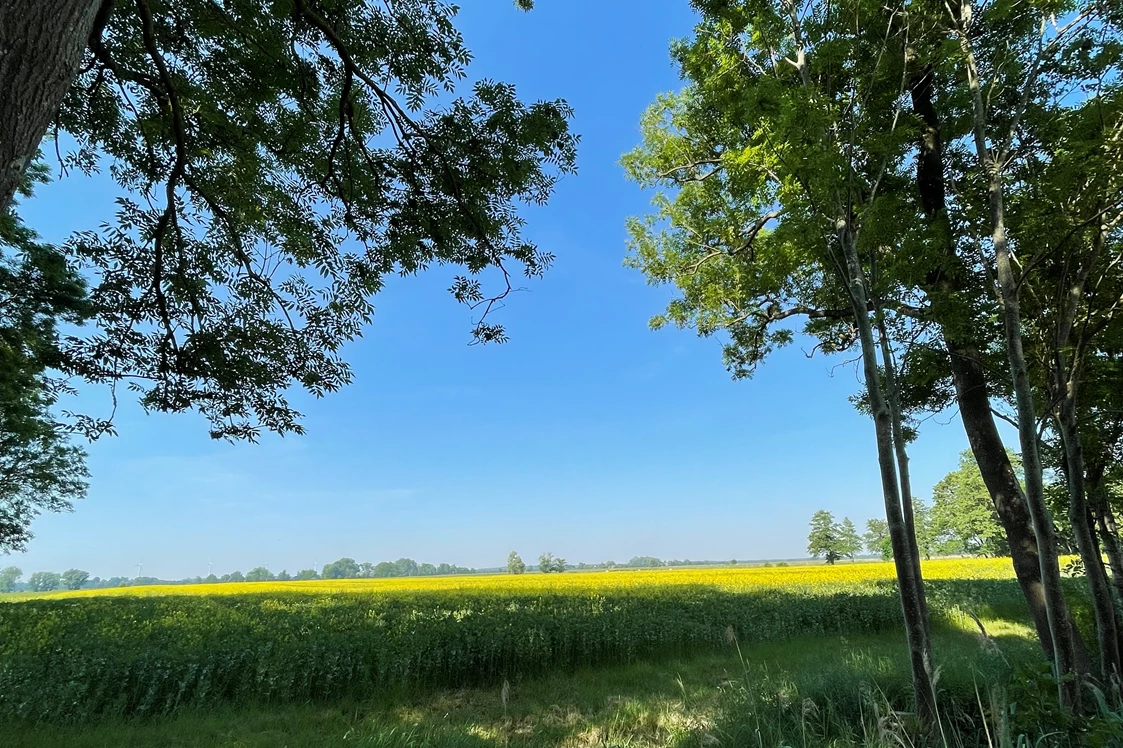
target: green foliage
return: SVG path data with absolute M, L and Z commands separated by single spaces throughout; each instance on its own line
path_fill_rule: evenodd
M 10 566 L 0 570 L 0 593 L 5 593 L 13 591 L 16 584 L 22 575 L 22 570 L 14 566 Z
M 297 580 L 313 580 L 319 578 L 319 574 L 313 569 L 305 569 L 298 571 L 294 578 Z
M 276 578 L 274 576 L 266 567 L 256 567 L 245 574 L 245 581 L 250 582 L 255 582 L 270 581 Z
M 15 215 L 0 210 L 0 476 L 0 552 L 24 549 L 31 536 L 29 524 L 42 511 L 68 511 L 74 500 L 84 498 L 87 489 L 84 451 L 70 442 L 72 431 L 86 429 L 92 434 L 98 428 L 88 421 L 61 423 L 52 411 L 59 395 L 68 390 L 64 379 L 53 377 L 53 371 L 64 366 L 58 324 L 80 325 L 90 314 L 85 283 L 56 248 L 43 244 Z M 26 177 L 23 193 L 30 197 L 32 180 L 42 180 L 42 167 L 35 167 Z
M 90 576 L 88 572 L 74 568 L 64 571 L 60 576 L 60 582 L 63 587 L 68 590 L 77 590 L 84 586 L 88 581 Z
M 847 558 L 853 558 L 861 552 L 863 545 L 862 540 L 858 534 L 852 521 L 846 516 L 838 527 L 838 550 L 841 556 Z
M 892 310 L 898 297 L 894 274 L 906 258 L 896 258 L 883 249 L 902 243 L 907 208 L 894 188 L 908 174 L 905 155 L 913 141 L 912 123 L 892 115 L 901 95 L 903 55 L 886 49 L 885 24 L 868 22 L 884 12 L 884 4 L 862 0 L 799 3 L 791 15 L 783 4 L 755 0 L 746 3 L 702 2 L 693 37 L 674 44 L 671 51 L 686 84 L 680 93 L 661 95 L 641 119 L 642 144 L 622 160 L 629 177 L 643 187 L 656 189 L 649 216 L 629 220 L 630 264 L 642 271 L 651 284 L 674 284 L 679 294 L 651 324 L 695 328 L 700 335 L 724 334 L 724 362 L 735 377 L 749 376 L 774 348 L 792 342 L 796 327 L 817 338 L 823 353 L 849 350 L 855 342 L 850 301 L 834 242 L 839 222 L 846 222 L 870 263 L 878 263 L 877 284 L 870 291 Z M 799 33 L 792 34 L 791 22 L 801 18 Z
M 511 574 L 523 574 L 526 570 L 526 566 L 521 557 L 516 551 L 511 551 L 508 557 L 507 564 L 507 571 Z
M 39 592 L 47 592 L 57 590 L 61 583 L 61 575 L 57 573 L 51 572 L 40 571 L 32 574 L 28 580 L 28 585 L 29 589 Z
M 650 556 L 639 556 L 631 558 L 625 566 L 637 568 L 659 568 L 665 565 L 661 559 Z
M 509 84 L 483 79 L 459 91 L 471 56 L 454 24 L 457 7 L 439 0 L 408 0 L 396 3 L 262 0 L 143 2 L 108 4 L 58 116 L 58 131 L 78 144 L 63 160 L 70 169 L 107 171 L 120 186 L 117 215 L 98 230 L 80 232 L 67 246 L 69 265 L 97 281 L 91 291 L 95 327 L 65 350 L 69 369 L 90 382 L 111 383 L 126 377 L 146 409 L 171 412 L 196 409 L 209 419 L 215 438 L 255 439 L 261 430 L 301 432 L 299 416 L 286 397 L 291 386 L 319 396 L 345 385 L 352 375 L 338 353 L 373 317 L 373 298 L 389 277 L 447 264 L 460 270 L 450 289 L 454 298 L 477 309 L 474 339 L 502 342 L 505 333 L 487 312 L 512 290 L 509 272 L 538 277 L 553 258 L 522 236 L 521 205 L 543 205 L 560 175 L 574 171 L 576 139 L 568 130 L 571 108 L 562 100 L 523 103 Z M 490 269 L 498 280 L 493 292 L 482 276 Z
M 540 555 L 539 562 L 539 570 L 543 573 L 560 573 L 566 571 L 566 560 L 559 557 L 555 558 L 552 553 L 548 552 Z
M 932 540 L 937 552 L 945 554 L 962 554 L 988 556 L 1009 554 L 1004 533 L 979 469 L 970 451 L 964 451 L 960 456 L 959 468 L 945 476 L 933 488 L 933 505 L 931 511 Z M 1010 455 L 1017 465 L 1016 456 Z
M 891 540 L 888 528 L 888 523 L 884 520 L 875 518 L 867 520 L 865 533 L 863 539 L 866 550 L 870 553 L 879 555 L 884 560 L 892 560 L 893 554 Z
M 842 523 L 835 522 L 833 515 L 825 510 L 818 510 L 812 516 L 808 538 L 808 554 L 815 558 L 823 558 L 827 564 L 833 564 L 841 558 L 851 558 L 862 550 L 862 542 L 851 520 L 845 517 Z
M 345 557 L 333 562 L 325 564 L 321 572 L 322 579 L 339 579 L 356 578 L 360 576 L 360 568 L 358 563 L 352 558 Z
M 837 636 L 899 630 L 901 609 L 893 581 L 870 581 L 747 591 L 724 590 L 712 585 L 647 585 L 590 593 L 588 588 L 553 588 L 547 593 L 514 589 L 323 593 L 269 592 L 208 596 L 111 596 L 4 603 L 0 617 L 0 716 L 52 721 L 79 721 L 110 715 L 157 715 L 230 703 L 284 704 L 362 699 L 394 687 L 489 685 L 497 687 L 504 679 L 705 650 L 727 650 L 729 630 L 744 645 L 785 640 L 793 636 Z M 930 603 L 935 617 L 950 615 L 958 605 L 973 610 L 1021 605 L 1018 586 L 1010 580 L 955 580 L 930 583 Z

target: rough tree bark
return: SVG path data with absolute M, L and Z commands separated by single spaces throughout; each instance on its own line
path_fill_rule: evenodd
M 893 434 L 894 428 L 892 412 L 881 387 L 878 354 L 868 310 L 869 301 L 864 274 L 852 230 L 846 218 L 839 218 L 836 234 L 843 256 L 846 283 L 859 333 L 868 401 L 875 425 L 876 440 L 884 501 L 900 594 L 910 657 L 915 699 L 919 716 L 926 720 L 934 718 L 936 711 L 931 649 L 923 583 L 914 541 L 910 542 L 902 511 Z
M 1041 573 L 1042 561 L 1028 506 L 996 424 L 992 408 L 988 378 L 977 343 L 972 338 L 971 325 L 960 318 L 965 292 L 966 269 L 958 255 L 946 203 L 945 167 L 940 118 L 934 104 L 933 72 L 927 69 L 919 71 L 910 82 L 909 89 L 913 108 L 925 125 L 918 144 L 917 186 L 922 208 L 941 245 L 942 257 L 938 268 L 928 274 L 924 289 L 930 299 L 947 353 L 960 417 L 973 455 L 1004 530 L 1017 580 L 1028 605 L 1041 646 L 1050 659 L 1055 658 Z M 1078 661 L 1087 660 L 1084 643 L 1069 621 Z
M 0 212 L 8 208 L 76 73 L 103 0 L 0 0 Z

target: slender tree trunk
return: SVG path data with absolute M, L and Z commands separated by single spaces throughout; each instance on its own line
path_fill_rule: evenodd
M 896 372 L 896 367 L 884 321 L 884 312 L 879 303 L 876 310 L 886 384 L 887 403 L 891 415 L 893 441 L 899 476 L 900 495 L 904 524 L 909 547 L 912 553 L 912 563 L 920 580 L 920 558 L 915 521 L 916 517 L 911 488 L 911 481 L 906 443 L 903 432 L 903 418 Z M 929 628 L 927 635 L 930 643 L 930 621 L 929 612 L 922 583 L 919 587 L 919 595 L 922 619 Z
M 1106 496 L 1106 487 L 1100 486 L 1096 492 L 1097 499 L 1096 506 L 1096 519 L 1100 537 L 1112 571 L 1112 581 L 1121 605 L 1123 605 L 1123 553 L 1114 516 Z
M 33 159 L 77 71 L 101 5 L 101 0 L 0 0 L 0 212 L 7 209 L 29 164 Z
M 1080 689 L 1077 679 L 1068 677 L 1076 673 L 1076 655 L 1067 605 L 1063 595 L 1052 521 L 1044 500 L 1043 471 L 1037 440 L 1037 418 L 1023 345 L 1020 306 L 1020 280 L 1016 273 L 1006 231 L 1002 166 L 999 162 L 1006 155 L 1002 151 L 996 156 L 987 143 L 987 109 L 974 53 L 965 29 L 961 26 L 958 31 L 973 109 L 972 125 L 977 157 L 987 184 L 991 241 L 994 248 L 1001 309 L 1007 353 L 1016 406 L 1019 438 L 1025 475 L 1025 496 L 1040 551 L 1041 576 L 1052 641 L 1059 699 L 1062 705 L 1079 707 Z
M 915 542 L 910 543 L 902 511 L 895 459 L 892 414 L 881 387 L 878 365 L 878 352 L 868 311 L 869 297 L 866 290 L 864 273 L 850 226 L 844 218 L 840 218 L 837 236 L 843 255 L 847 286 L 859 332 L 867 394 L 874 422 L 883 494 L 902 606 L 910 658 L 917 711 L 922 719 L 929 720 L 937 715 L 932 670 L 932 659 L 922 577 L 915 551 Z
M 1052 521 L 1044 498 L 1043 471 L 1037 439 L 1037 419 L 1022 340 L 1019 290 L 1019 280 L 1014 269 L 1005 229 L 1002 187 L 996 164 L 986 158 L 984 150 L 984 163 L 989 173 L 989 195 L 992 227 L 1007 352 L 1015 396 L 1019 436 L 1025 475 L 1025 491 L 1027 504 L 1041 553 L 1041 574 L 1054 649 L 1054 657 L 1062 703 L 1075 706 L 1079 700 L 1079 684 L 1070 677 L 1076 670 L 1075 649 L 1072 639 L 1067 605 L 1063 594 Z
M 1079 425 L 1077 401 L 1082 368 L 1081 361 L 1082 341 L 1075 346 L 1070 366 L 1067 352 L 1073 333 L 1074 325 L 1089 275 L 1104 247 L 1104 231 L 1098 231 L 1091 253 L 1080 261 L 1064 297 L 1054 331 L 1053 352 L 1050 376 L 1051 400 L 1056 403 L 1056 421 L 1063 451 L 1069 499 L 1069 512 L 1077 549 L 1084 563 L 1086 576 L 1091 593 L 1100 653 L 1100 673 L 1105 683 L 1120 676 L 1119 625 L 1109 582 L 1093 527 L 1091 510 L 1088 502 L 1086 478 L 1087 467 Z M 1102 475 L 1098 464 L 1095 471 Z
M 1060 404 L 1059 427 L 1066 465 L 1070 517 L 1076 544 L 1083 562 L 1091 593 L 1099 648 L 1101 677 L 1107 682 L 1120 675 L 1120 658 L 1118 628 L 1110 584 L 1102 559 L 1100 547 L 1090 525 L 1091 513 L 1086 496 L 1084 456 L 1077 425 L 1074 382 L 1069 381 L 1066 394 Z M 1063 365 L 1062 353 L 1058 352 L 1058 363 Z
M 1043 650 L 1050 659 L 1055 658 L 1041 569 L 1043 563 L 1057 564 L 1056 558 L 1042 560 L 1029 509 L 996 424 L 991 403 L 988 379 L 973 333 L 965 278 L 967 272 L 957 254 L 952 225 L 947 214 L 944 154 L 939 116 L 935 108 L 933 72 L 927 69 L 919 71 L 910 82 L 910 94 L 914 110 L 925 124 L 918 144 L 917 187 L 923 209 L 942 249 L 943 258 L 938 268 L 929 273 L 925 286 L 947 352 L 961 420 L 973 455 L 1005 533 L 1016 577 L 1026 600 Z M 1087 661 L 1087 655 L 1082 639 L 1069 622 L 1078 662 Z

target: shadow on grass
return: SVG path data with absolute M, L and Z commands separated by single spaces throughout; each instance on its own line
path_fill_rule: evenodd
M 111 716 L 154 716 L 227 705 L 325 703 L 373 697 L 391 688 L 497 687 L 503 680 L 721 650 L 730 631 L 746 646 L 769 645 L 800 635 L 824 638 L 877 634 L 900 627 L 900 607 L 894 583 L 879 582 L 737 592 L 706 585 L 617 589 L 597 593 L 582 587 L 571 593 L 458 591 L 325 594 L 277 593 L 211 596 L 121 597 L 36 600 L 0 606 L 0 715 L 40 721 L 79 722 Z M 1013 580 L 938 580 L 927 585 L 934 615 L 960 607 L 985 615 L 986 610 L 1025 607 Z
M 666 746 L 743 745 L 744 730 L 766 708 L 774 725 L 785 711 L 803 713 L 811 703 L 834 721 L 861 721 L 861 691 L 876 691 L 895 707 L 907 705 L 910 686 L 903 631 L 806 637 L 768 644 L 724 647 L 719 653 L 512 680 L 506 705 L 499 687 L 402 692 L 328 706 L 306 704 L 185 711 L 174 717 L 124 720 L 112 719 L 76 726 L 0 724 L 0 744 L 8 748 L 90 748 L 101 746 L 183 748 L 342 748 L 353 746 L 484 748 L 514 746 L 628 746 L 635 748 Z M 993 646 L 965 627 L 941 624 L 934 632 L 934 645 L 941 670 L 940 687 L 945 702 L 973 700 L 975 684 L 1005 683 L 1016 665 L 1041 658 L 1036 644 L 1013 622 L 992 620 Z M 758 712 L 745 713 L 750 702 Z

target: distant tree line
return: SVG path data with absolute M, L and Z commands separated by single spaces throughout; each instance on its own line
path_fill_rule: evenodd
M 738 559 L 722 560 L 665 560 L 652 556 L 636 556 L 622 563 L 611 560 L 598 563 L 580 562 L 576 564 L 568 564 L 565 559 L 554 557 L 552 553 L 543 553 L 539 559 L 538 570 L 543 573 L 559 573 L 568 569 L 588 570 L 668 568 L 694 565 L 703 566 L 715 566 L 738 565 Z M 528 567 L 516 550 L 509 553 L 506 571 L 511 574 L 521 574 L 526 572 Z
M 14 565 L 0 570 L 0 593 L 23 591 L 46 592 L 59 590 L 98 589 L 129 586 L 206 584 L 238 582 L 296 581 L 323 579 L 372 578 L 470 574 L 477 573 L 476 569 L 444 563 L 437 565 L 422 563 L 407 558 L 377 563 L 361 562 L 345 557 L 325 565 L 319 573 L 314 569 L 303 569 L 292 575 L 286 570 L 274 573 L 262 565 L 247 572 L 236 571 L 218 576 L 213 574 L 175 580 L 166 580 L 148 576 L 127 577 L 119 576 L 106 578 L 92 577 L 85 571 L 74 568 L 61 573 L 45 571 L 34 572 L 23 582 L 23 571 Z

